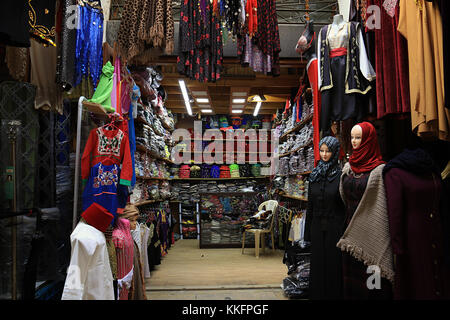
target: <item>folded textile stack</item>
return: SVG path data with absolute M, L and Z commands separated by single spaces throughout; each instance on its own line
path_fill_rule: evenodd
M 302 158 L 298 155 L 296 155 L 294 154 L 289 157 L 289 174 L 295 174 L 301 172 L 299 166 L 299 158 Z
M 252 164 L 251 169 L 252 176 L 257 177 L 261 176 L 261 164 Z
M 240 173 L 240 177 L 250 177 L 251 175 L 251 168 L 249 164 L 244 164 L 239 166 Z
M 220 168 L 220 176 L 218 177 L 223 178 L 229 178 L 231 177 L 230 170 L 229 166 L 223 165 Z
M 189 165 L 182 165 L 179 170 L 179 175 L 180 179 L 186 179 L 190 177 L 190 169 Z
M 266 164 L 261 166 L 261 176 L 267 176 L 271 175 L 271 164 Z
M 172 166 L 170 170 L 170 174 L 172 178 L 179 178 L 179 174 L 180 166 L 178 165 L 172 165 Z
M 216 165 L 213 165 L 211 168 L 210 174 L 211 178 L 219 178 L 220 176 L 220 167 Z
M 279 163 L 278 170 L 277 174 L 281 176 L 287 176 L 289 173 L 289 166 L 290 160 L 289 162 L 289 157 L 286 156 L 279 159 Z
M 201 178 L 201 170 L 200 166 L 196 165 L 192 165 L 190 169 L 190 178 Z
M 230 173 L 231 177 L 235 178 L 240 177 L 239 169 L 239 165 L 237 164 L 232 164 L 228 167 L 230 168 Z
M 165 200 L 170 198 L 171 196 L 171 194 L 170 185 L 168 181 L 160 181 L 159 190 L 159 192 L 161 199 Z
M 209 178 L 211 177 L 210 172 L 211 174 L 211 165 L 207 164 L 202 164 L 201 169 L 201 178 Z

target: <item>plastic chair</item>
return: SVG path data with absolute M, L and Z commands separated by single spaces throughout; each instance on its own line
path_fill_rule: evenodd
M 245 244 L 245 236 L 247 232 L 254 234 L 255 238 L 255 254 L 256 258 L 259 258 L 259 253 L 260 241 L 261 239 L 261 247 L 264 254 L 265 248 L 265 234 L 270 233 L 272 241 L 272 251 L 275 251 L 274 242 L 274 236 L 273 229 L 274 221 L 276 213 L 278 206 L 278 202 L 274 200 L 269 200 L 260 204 L 257 211 L 266 210 L 272 210 L 272 215 L 270 225 L 268 229 L 247 229 L 243 232 L 242 245 L 242 254 L 244 254 Z

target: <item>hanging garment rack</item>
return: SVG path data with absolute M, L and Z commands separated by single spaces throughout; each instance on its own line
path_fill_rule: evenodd
M 101 116 L 107 116 L 106 110 L 99 104 L 87 101 L 87 97 L 81 96 L 78 101 L 77 118 L 77 126 L 76 147 L 75 170 L 74 188 L 73 209 L 73 223 L 72 230 L 75 229 L 77 222 L 78 199 L 79 185 L 80 165 L 81 159 L 80 160 L 81 151 L 81 131 L 82 111 L 88 111 Z M 83 110 L 83 106 L 87 108 Z

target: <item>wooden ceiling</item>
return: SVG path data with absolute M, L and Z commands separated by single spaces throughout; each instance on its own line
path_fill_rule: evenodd
M 174 113 L 187 113 L 184 101 L 179 84 L 178 80 L 183 79 L 186 84 L 189 96 L 195 101 L 190 103 L 194 114 L 231 114 L 232 104 L 232 92 L 245 92 L 245 99 L 257 94 L 266 96 L 270 96 L 266 101 L 262 103 L 259 113 L 260 115 L 274 114 L 278 108 L 284 108 L 286 99 L 291 96 L 291 92 L 296 90 L 304 73 L 306 62 L 299 59 L 280 59 L 281 73 L 278 77 L 267 76 L 261 73 L 256 73 L 250 68 L 241 66 L 239 62 L 236 58 L 224 58 L 224 71 L 221 75 L 222 79 L 214 83 L 203 83 L 195 80 L 191 80 L 179 74 L 176 69 L 176 57 L 160 57 L 158 63 L 161 67 L 164 78 L 161 83 L 167 93 L 166 108 L 170 110 Z M 257 102 L 244 102 L 238 109 L 243 106 L 243 114 L 253 114 Z M 201 109 L 205 109 L 204 105 L 210 105 L 214 113 L 201 113 Z M 196 98 L 208 98 L 210 102 L 205 104 L 196 102 Z M 274 102 L 270 100 L 278 100 Z

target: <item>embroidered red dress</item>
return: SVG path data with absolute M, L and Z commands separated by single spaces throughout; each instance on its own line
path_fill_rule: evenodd
M 119 166 L 122 165 L 119 183 L 123 185 L 130 186 L 132 177 L 132 163 L 128 136 L 121 129 L 107 130 L 101 127 L 91 130 L 81 160 L 81 172 L 83 183 L 86 182 L 89 176 L 91 167 L 101 162 L 105 166 L 116 164 Z

